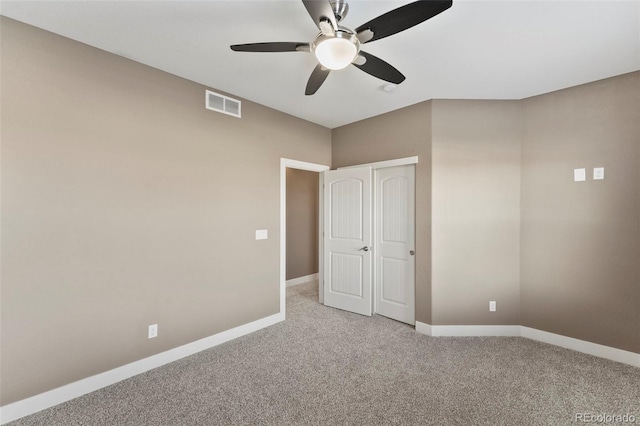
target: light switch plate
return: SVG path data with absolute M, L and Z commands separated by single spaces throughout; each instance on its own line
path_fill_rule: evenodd
M 263 240 L 268 239 L 268 230 L 264 229 L 266 230 L 256 230 L 255 233 L 255 239 L 258 240 Z
M 604 167 L 597 167 L 593 169 L 593 179 L 596 180 L 604 180 Z
M 574 169 L 574 181 L 578 182 L 581 181 L 586 181 L 586 170 L 585 168 L 582 168 L 578 169 Z

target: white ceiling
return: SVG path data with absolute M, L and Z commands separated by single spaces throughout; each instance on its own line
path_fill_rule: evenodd
M 312 41 L 318 32 L 301 1 L 238 1 L 1 1 L 1 14 L 134 60 L 236 96 L 242 97 L 330 128 L 336 127 L 430 99 L 520 99 L 640 69 L 640 0 L 573 1 L 537 1 L 454 0 L 452 8 L 418 26 L 390 37 L 364 45 L 363 50 L 386 60 L 408 77 L 392 94 L 382 91 L 383 82 L 353 67 L 333 72 L 314 96 L 303 95 L 307 80 L 316 63 L 309 53 L 248 53 L 231 51 L 228 45 L 264 41 Z M 383 13 L 411 2 L 350 0 L 350 13 L 341 24 L 352 29 Z

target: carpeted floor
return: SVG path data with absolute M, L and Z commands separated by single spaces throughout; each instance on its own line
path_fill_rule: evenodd
M 317 283 L 289 287 L 287 297 L 287 321 L 127 380 L 17 421 L 13 425 L 304 425 L 462 424 L 467 425 L 551 425 L 576 424 L 576 413 L 616 415 L 632 414 L 640 424 L 640 369 L 518 337 L 450 338 L 433 338 L 416 333 L 412 327 L 378 316 L 369 318 L 321 306 L 317 302 Z

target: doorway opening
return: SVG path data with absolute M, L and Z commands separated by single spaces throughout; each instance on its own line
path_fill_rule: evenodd
M 317 281 L 318 277 L 319 249 L 319 186 L 318 182 L 320 176 L 318 172 L 296 169 L 286 168 L 286 286 L 288 287 L 313 281 Z
M 280 170 L 280 272 L 280 314 L 284 320 L 286 317 L 286 296 L 287 274 L 287 173 L 287 169 L 292 169 L 292 171 L 307 171 L 316 173 L 317 189 L 317 201 L 318 211 L 321 211 L 322 205 L 320 172 L 329 170 L 330 166 L 282 158 Z M 317 252 L 318 280 L 322 281 L 322 237 L 320 233 L 321 226 L 316 227 L 317 237 Z M 304 262 L 308 262 L 308 256 L 305 256 Z M 306 244 L 303 240 L 300 244 Z

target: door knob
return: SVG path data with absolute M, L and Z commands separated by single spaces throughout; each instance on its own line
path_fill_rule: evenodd
M 415 255 L 415 251 L 414 250 L 410 250 L 409 254 L 412 256 Z
M 367 246 L 365 246 L 361 248 L 357 251 L 361 251 L 361 250 L 366 252 L 369 251 L 369 247 Z

